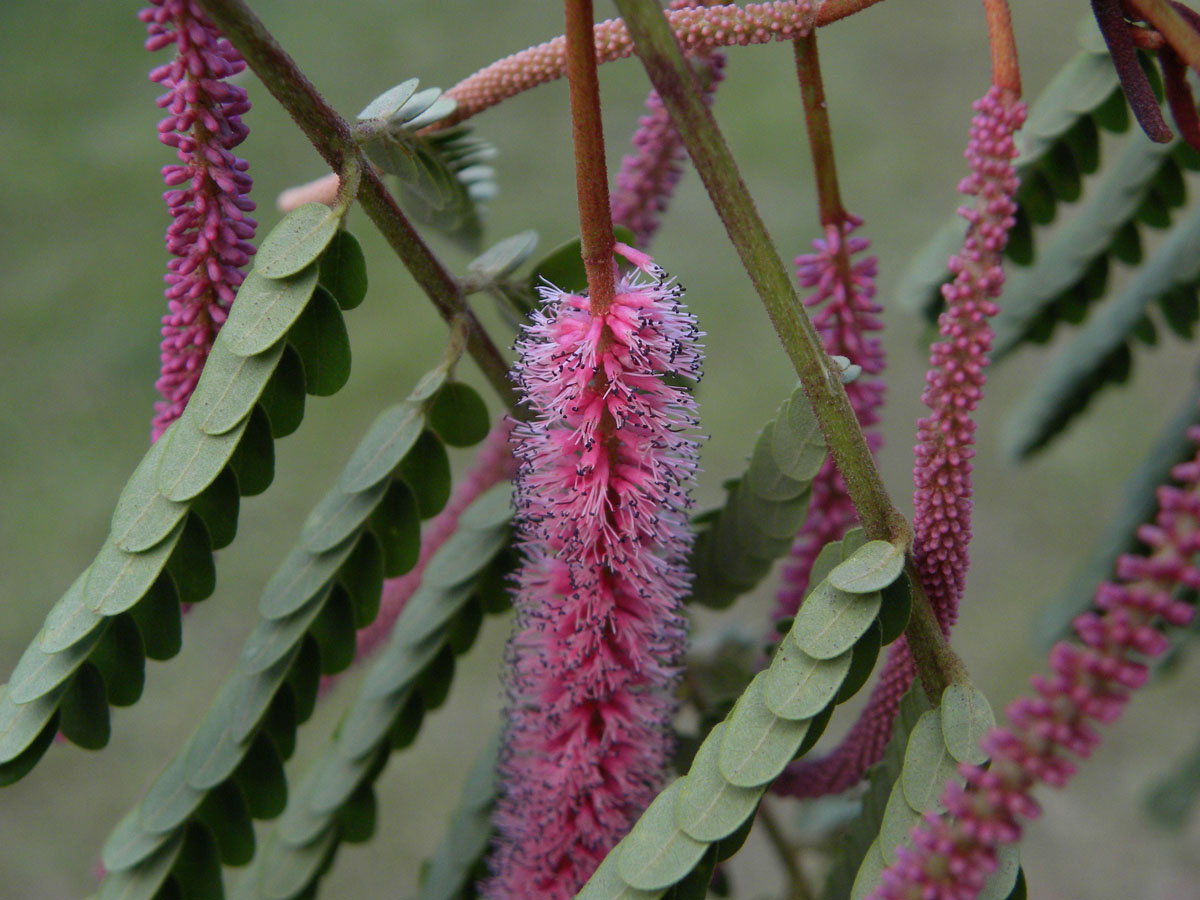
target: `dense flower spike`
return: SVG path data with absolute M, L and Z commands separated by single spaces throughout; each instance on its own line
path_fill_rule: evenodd
M 691 542 L 687 518 L 698 444 L 687 433 L 697 425 L 691 394 L 665 381 L 664 376 L 698 379 L 701 362 L 694 319 L 681 309 L 681 289 L 643 254 L 617 244 L 619 252 L 652 278 L 620 278 L 611 307 L 593 316 L 588 298 L 545 286 L 541 291 L 546 304 L 517 344 L 521 355 L 514 374 L 533 416 L 514 427 L 519 467 L 516 498 L 518 535 L 524 558 L 517 579 L 517 621 L 509 652 L 507 732 L 501 767 L 502 792 L 496 815 L 498 838 L 485 894 L 497 900 L 558 900 L 572 896 L 656 793 L 670 752 L 675 681 L 686 630 L 679 610 L 691 580 L 684 564 Z
M 790 40 L 809 33 L 814 27 L 816 4 L 807 0 L 780 2 L 771 2 L 672 9 L 666 15 L 685 53 L 695 54 L 723 46 L 760 44 L 778 40 Z M 465 79 L 445 93 L 459 103 L 454 113 L 439 122 L 439 127 L 447 127 L 534 87 L 564 77 L 566 70 L 566 40 L 561 36 L 499 60 Z M 623 20 L 613 19 L 596 23 L 594 29 L 597 62 L 605 63 L 633 55 L 633 44 Z
M 666 209 L 687 157 L 685 148 L 657 92 L 651 89 L 646 101 L 647 114 L 639 118 L 639 126 L 632 139 L 635 152 L 624 157 L 611 201 L 613 223 L 626 225 L 634 232 L 638 245 L 644 248 L 648 246 L 659 225 L 659 215 Z M 715 91 L 723 76 L 725 57 L 723 53 L 713 52 L 697 55 L 694 66 L 706 93 L 706 100 L 711 103 Z M 671 10 L 703 5 L 694 0 L 672 0 Z
M 959 209 L 969 225 L 963 249 L 948 262 L 955 279 L 943 288 L 948 307 L 939 320 L 940 341 L 931 348 L 931 365 L 922 399 L 932 412 L 919 422 L 914 479 L 914 554 L 923 584 L 944 631 L 955 622 L 967 568 L 970 534 L 971 462 L 975 424 L 971 417 L 981 395 L 992 337 L 989 323 L 1004 281 L 1000 258 L 1014 220 L 1017 179 L 1010 161 L 1017 155 L 1012 136 L 1025 120 L 1025 106 L 1010 92 L 994 87 L 977 103 L 965 156 L 972 172 L 958 185 L 961 192 L 976 197 L 976 206 Z M 776 790 L 796 796 L 813 797 L 841 791 L 857 783 L 882 754 L 889 741 L 898 704 L 916 673 L 906 641 L 900 640 L 893 647 L 863 713 L 828 758 L 795 764 L 776 785 Z
M 989 769 L 962 765 L 965 784 L 949 783 L 941 797 L 947 816 L 928 815 L 913 831 L 914 847 L 897 849 L 897 863 L 885 872 L 872 900 L 972 900 L 996 865 L 996 848 L 1020 839 L 1022 819 L 1036 818 L 1040 811 L 1030 792 L 1040 782 L 1060 788 L 1074 773 L 1076 764 L 1067 754 L 1086 759 L 1101 739 L 1090 722 L 1111 723 L 1118 718 L 1132 690 L 1145 683 L 1148 673 L 1146 661 L 1162 655 L 1169 645 L 1159 625 L 1183 626 L 1190 622 L 1195 609 L 1174 596 L 1181 587 L 1195 592 L 1200 586 L 1200 455 L 1172 471 L 1180 487 L 1163 486 L 1158 490 L 1159 510 L 1154 524 L 1143 525 L 1137 536 L 1150 549 L 1148 556 L 1124 555 L 1117 563 L 1117 581 L 1101 585 L 1095 596 L 1095 610 L 1079 616 L 1073 624 L 1078 643 L 1059 642 L 1048 657 L 1052 674 L 1031 679 L 1037 696 L 1016 698 L 1007 708 L 1011 728 L 994 728 L 981 745 L 992 758 Z M 1190 438 L 1200 445 L 1200 428 L 1192 428 Z
M 162 320 L 161 375 L 155 385 L 164 399 L 156 403 L 152 435 L 154 441 L 181 414 L 196 385 L 214 339 L 244 277 L 242 269 L 250 259 L 256 222 L 245 214 L 253 210 L 247 164 L 232 153 L 248 134 L 240 116 L 250 109 L 245 89 L 223 80 L 245 69 L 242 59 L 191 0 L 152 0 L 153 5 L 138 14 L 148 29 L 147 50 L 175 46 L 175 59 L 151 71 L 150 78 L 168 90 L 157 102 L 169 112 L 159 125 L 160 141 L 177 149 L 179 164 L 163 167 L 164 180 L 170 189 L 163 195 L 173 220 L 166 233 L 167 250 L 173 255 L 165 278 L 169 312 Z
M 993 334 L 988 320 L 998 311 L 994 301 L 1000 295 L 1005 278 L 1000 259 L 1014 221 L 1018 180 L 1010 161 L 1017 155 L 1012 135 L 1024 122 L 1026 106 L 1003 89 L 993 87 L 977 104 L 965 155 L 972 171 L 958 189 L 977 198 L 976 206 L 959 209 L 969 225 L 964 247 L 948 262 L 955 279 L 942 288 L 948 309 L 939 317 L 940 340 L 933 345 L 922 400 L 932 413 L 919 421 L 914 471 L 914 555 L 924 588 L 944 629 L 949 629 L 955 621 L 967 571 L 972 489 L 971 478 L 975 423 L 971 416 L 981 397 Z

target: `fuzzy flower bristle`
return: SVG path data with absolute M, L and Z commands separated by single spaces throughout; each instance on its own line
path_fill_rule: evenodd
M 684 564 L 692 539 L 686 519 L 697 456 L 695 404 L 687 390 L 664 381 L 664 376 L 698 379 L 701 359 L 695 320 L 681 307 L 682 290 L 643 254 L 618 244 L 618 248 L 644 275 L 620 278 L 610 308 L 593 316 L 587 297 L 543 286 L 544 306 L 517 344 L 520 356 L 513 375 L 533 416 L 513 428 L 519 467 L 516 483 L 516 523 L 523 560 L 516 578 L 517 623 L 509 648 L 507 732 L 500 768 L 502 788 L 495 819 L 498 835 L 486 896 L 499 900 L 534 897 L 556 900 L 572 896 L 654 796 L 662 780 L 672 743 L 670 725 L 676 706 L 674 691 L 686 631 L 680 608 L 691 578 Z
M 158 125 L 161 142 L 176 149 L 179 163 L 162 168 L 168 191 L 163 195 L 173 220 L 166 233 L 167 250 L 173 255 L 165 279 L 169 311 L 162 321 L 161 372 L 156 387 L 164 399 L 156 403 L 151 439 L 155 440 L 181 414 L 196 385 L 213 342 L 244 277 L 243 270 L 255 251 L 250 242 L 258 224 L 246 215 L 256 207 L 248 196 L 251 186 L 247 163 L 232 153 L 249 132 L 240 117 L 251 108 L 245 90 L 224 80 L 244 69 L 246 64 L 192 0 L 154 0 L 138 15 L 148 28 L 147 50 L 155 51 L 174 45 L 176 58 L 150 72 L 150 78 L 168 89 L 156 102 L 169 113 Z
M 1030 679 L 1036 695 L 1017 698 L 1007 708 L 1010 727 L 994 728 L 980 744 L 992 759 L 988 768 L 960 765 L 965 784 L 950 781 L 942 793 L 943 817 L 930 813 L 911 831 L 913 846 L 897 848 L 895 864 L 884 872 L 871 900 L 973 900 L 997 864 L 997 848 L 1020 839 L 1023 819 L 1034 819 L 1041 811 L 1031 792 L 1041 783 L 1061 788 L 1077 770 L 1073 757 L 1087 758 L 1101 740 L 1092 723 L 1110 724 L 1119 717 L 1133 690 L 1147 682 L 1149 661 L 1162 655 L 1170 645 L 1161 628 L 1188 626 L 1195 612 L 1192 606 L 1176 597 L 1179 589 L 1200 590 L 1200 459 L 1200 455 L 1171 472 L 1180 485 L 1159 487 L 1156 521 L 1139 529 L 1138 538 L 1148 547 L 1148 555 L 1123 555 L 1117 563 L 1116 581 L 1102 584 L 1095 595 L 1094 610 L 1075 618 L 1075 642 L 1056 643 L 1049 656 L 1051 674 Z M 1190 440 L 1200 445 L 1200 427 L 1189 431 Z

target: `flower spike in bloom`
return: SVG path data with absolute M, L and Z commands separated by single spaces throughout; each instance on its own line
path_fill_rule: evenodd
M 173 220 L 166 233 L 167 250 L 173 255 L 166 277 L 169 312 L 162 322 L 161 375 L 155 385 L 164 399 L 156 404 L 152 435 L 154 441 L 181 414 L 196 385 L 217 331 L 222 327 L 254 248 L 250 243 L 258 223 L 246 215 L 255 206 L 248 196 L 251 186 L 246 163 L 232 153 L 248 134 L 240 116 L 250 109 L 245 89 L 224 80 L 244 69 L 246 64 L 192 0 L 156 0 L 138 15 L 148 26 L 147 50 L 176 47 L 175 59 L 151 71 L 150 78 L 168 89 L 157 103 L 169 111 L 158 127 L 161 142 L 177 149 L 179 164 L 164 167 L 163 175 L 169 190 L 163 195 Z
M 687 391 L 666 382 L 664 375 L 698 379 L 701 359 L 694 319 L 681 306 L 682 291 L 644 254 L 619 244 L 616 250 L 643 273 L 618 279 L 614 300 L 604 312 L 592 315 L 587 297 L 547 286 L 540 289 L 545 304 L 517 344 L 521 356 L 513 375 L 533 416 L 513 428 L 517 459 L 516 523 L 523 560 L 516 578 L 517 621 L 509 649 L 507 732 L 501 764 L 501 794 L 496 814 L 498 836 L 485 895 L 496 900 L 563 900 L 573 895 L 657 792 L 670 753 L 674 692 L 686 632 L 680 609 L 691 578 L 684 565 L 692 539 L 686 519 L 697 455 L 695 404 Z
M 1111 723 L 1119 717 L 1132 691 L 1147 682 L 1149 661 L 1164 654 L 1170 644 L 1160 628 L 1187 626 L 1195 608 L 1176 597 L 1180 589 L 1200 589 L 1200 455 L 1171 472 L 1180 485 L 1159 487 L 1156 522 L 1142 526 L 1137 535 L 1150 551 L 1146 556 L 1127 554 L 1118 559 L 1115 581 L 1102 584 L 1096 592 L 1093 611 L 1082 614 L 1073 623 L 1076 641 L 1056 643 L 1049 656 L 1051 674 L 1031 678 L 1036 696 L 1016 698 L 1006 709 L 1012 726 L 993 728 L 980 744 L 992 759 L 989 767 L 959 766 L 966 783 L 949 782 L 941 796 L 944 817 L 930 813 L 911 831 L 912 847 L 897 848 L 895 864 L 884 871 L 871 900 L 973 900 L 997 864 L 997 848 L 1020 839 L 1023 819 L 1034 819 L 1041 810 L 1031 794 L 1039 782 L 1061 788 L 1077 770 L 1073 757 L 1087 758 L 1101 740 L 1092 723 Z M 1200 445 L 1200 428 L 1192 428 L 1188 437 Z

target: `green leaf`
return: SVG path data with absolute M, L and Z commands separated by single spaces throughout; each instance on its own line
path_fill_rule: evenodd
M 780 470 L 785 476 L 800 481 L 810 481 L 816 476 L 824 462 L 827 452 L 825 442 L 817 420 L 806 397 L 801 390 L 796 390 L 784 404 L 777 415 L 772 435 L 771 451 Z
M 355 309 L 365 298 L 368 286 L 365 257 L 357 239 L 349 231 L 339 230 L 335 235 L 321 257 L 319 269 L 319 284 L 325 287 L 343 310 Z
M 839 590 L 826 580 L 813 589 L 805 599 L 797 613 L 790 635 L 795 644 L 808 655 L 821 659 L 832 659 L 849 649 L 874 622 L 881 608 L 881 597 L 879 593 L 859 594 Z
M 746 478 L 746 482 L 752 493 L 763 500 L 780 502 L 794 499 L 809 491 L 809 483 L 791 478 L 781 468 L 772 449 L 776 422 L 767 423 L 760 435 L 755 446 Z
M 508 544 L 510 536 L 508 530 L 502 527 L 483 530 L 459 527 L 445 542 L 429 562 L 422 577 L 421 588 L 450 589 L 477 575 L 496 554 L 502 548 Z
M 71 742 L 86 749 L 100 749 L 107 745 L 110 735 L 109 711 L 105 693 L 104 681 L 96 667 L 90 663 L 85 663 L 77 670 L 59 704 L 60 714 L 59 731 Z
M 456 665 L 454 654 L 445 639 L 437 654 L 418 680 L 417 687 L 425 712 L 433 711 L 440 707 L 448 697 Z M 391 736 L 393 746 L 399 748 L 401 744 L 397 743 L 395 729 Z M 407 746 L 407 740 L 402 746 Z
M 318 396 L 329 396 L 341 389 L 349 378 L 351 366 L 351 353 L 348 335 L 340 309 L 328 291 L 319 286 L 314 292 L 311 301 L 287 333 L 288 342 L 297 350 L 303 362 L 306 392 Z
M 338 485 L 345 493 L 356 493 L 387 479 L 417 442 L 424 426 L 424 416 L 420 406 L 406 401 L 392 407 L 381 414 L 372 425 L 367 434 L 359 443 L 339 478 Z
M 721 773 L 730 783 L 740 787 L 754 787 L 765 784 L 777 776 L 793 758 L 805 737 L 810 720 L 795 721 L 776 716 L 766 704 L 764 696 L 766 672 L 756 676 L 739 699 L 726 721 L 727 727 L 722 739 L 718 760 Z
M 273 834 L 265 843 L 257 865 L 249 870 L 244 877 L 245 881 L 257 880 L 257 892 L 247 895 L 240 884 L 234 898 L 245 896 L 258 896 L 276 900 L 287 900 L 300 894 L 317 875 L 336 846 L 337 827 L 330 827 L 320 834 L 310 843 L 301 847 L 283 844 Z
M 189 740 L 186 754 L 185 773 L 186 783 L 199 792 L 209 792 L 230 776 L 241 760 L 243 750 L 233 736 L 234 725 L 244 701 L 244 695 L 249 689 L 257 700 L 265 694 L 265 699 L 250 703 L 258 714 L 252 713 L 244 717 L 253 722 L 259 721 L 275 691 L 254 691 L 255 684 L 267 680 L 265 673 L 249 675 L 237 667 L 231 676 L 225 681 L 208 711 Z
M 182 640 L 181 611 L 177 593 L 170 575 L 160 575 L 144 598 L 130 611 L 141 635 L 145 654 L 149 659 L 166 660 L 175 656 L 181 648 Z
M 164 540 L 149 550 L 134 555 L 119 550 L 110 540 L 106 542 L 89 569 L 83 588 L 83 602 L 88 609 L 101 615 L 111 616 L 129 609 L 148 591 L 162 570 L 184 531 L 184 523 L 180 522 Z
M 436 587 L 423 579 L 422 584 L 409 600 L 396 627 L 404 629 L 404 640 L 416 645 L 440 633 L 473 595 L 474 585 L 469 582 L 449 587 Z
M 828 580 L 833 587 L 843 591 L 859 594 L 866 594 L 881 590 L 894 582 L 903 570 L 905 555 L 903 551 L 887 541 L 874 540 L 866 543 L 829 573 Z
M 150 857 L 142 859 L 139 864 L 122 870 L 114 870 L 106 865 L 106 874 L 99 888 L 98 900 L 155 900 L 161 887 L 178 856 L 184 840 L 184 833 L 182 829 L 160 846 Z
M 809 656 L 798 648 L 793 641 L 783 640 L 767 672 L 764 690 L 764 701 L 773 714 L 792 720 L 805 720 L 813 717 L 833 701 L 850 670 L 854 651 L 850 649 L 831 659 L 817 659 Z
M 114 617 L 90 657 L 90 662 L 96 666 L 104 681 L 108 703 L 114 706 L 131 706 L 140 699 L 145 681 L 145 662 L 146 656 L 140 632 L 132 616 L 127 613 Z
M 902 572 L 898 578 L 881 591 L 882 602 L 878 621 L 881 627 L 881 640 L 883 645 L 887 645 L 899 638 L 906 628 L 910 618 L 912 601 L 911 585 L 907 574 Z
M 166 564 L 180 603 L 198 603 L 209 597 L 215 589 L 216 575 L 210 540 L 204 523 L 193 513 L 185 519 L 183 532 Z
M 290 688 L 294 697 L 296 719 L 299 724 L 308 720 L 314 711 L 321 684 L 320 663 L 320 651 L 316 641 L 311 635 L 306 634 L 300 645 L 300 649 L 295 661 L 288 673 L 287 684 Z
M 15 783 L 31 771 L 44 754 L 58 733 L 58 724 L 59 718 L 56 707 L 51 706 L 49 718 L 41 730 L 19 751 L 8 759 L 0 763 L 0 787 Z M 12 734 L 3 718 L 12 706 L 4 701 L 5 689 L 0 685 L 0 751 L 7 735 Z M 34 707 L 47 705 L 44 698 L 40 701 L 34 701 L 30 706 Z
M 63 684 L 83 663 L 108 629 L 108 620 L 97 618 L 94 627 L 74 643 L 55 653 L 47 653 L 42 649 L 40 641 L 32 642 L 26 649 L 9 678 L 7 693 L 10 702 L 21 705 L 31 702 Z
M 253 496 L 264 492 L 274 479 L 274 448 L 268 417 L 261 407 L 256 406 L 248 418 L 245 433 L 230 461 L 230 465 L 236 477 L 240 494 L 244 496 Z
M 298 352 L 285 342 L 283 354 L 275 371 L 262 392 L 259 402 L 269 419 L 272 436 L 277 439 L 294 433 L 303 419 L 305 404 L 305 382 L 303 364 Z
M 120 495 L 111 522 L 112 539 L 118 549 L 131 553 L 148 550 L 168 535 L 187 511 L 186 504 L 169 501 L 159 490 L 156 477 L 159 463 L 167 442 L 160 440 L 155 442 L 139 464 Z
M 374 835 L 377 819 L 377 802 L 374 790 L 370 784 L 365 784 L 348 799 L 338 812 L 337 819 L 341 839 L 348 843 L 363 843 L 369 841 Z
M 935 709 L 923 714 L 911 733 L 905 755 L 901 781 L 904 795 L 909 805 L 920 813 L 931 809 L 941 812 L 940 797 L 947 781 L 956 776 L 956 765 L 946 746 L 942 732 L 941 716 Z
M 196 425 L 196 415 L 186 411 L 159 440 L 166 443 L 157 473 L 157 486 L 166 498 L 178 502 L 188 501 L 197 496 L 214 481 L 232 457 L 250 419 L 245 419 L 228 432 L 215 436 L 204 433 Z
M 848 700 L 863 687 L 874 668 L 882 645 L 881 638 L 881 629 L 877 620 L 858 640 L 853 647 L 850 669 L 835 698 L 835 703 L 840 704 Z
M 239 356 L 252 356 L 266 351 L 280 340 L 304 310 L 317 285 L 319 273 L 317 266 L 312 265 L 290 278 L 273 279 L 265 276 L 257 267 L 247 275 L 230 310 L 229 316 L 222 330 L 231 351 Z
M 728 782 L 720 772 L 718 761 L 721 743 L 727 724 L 722 722 L 714 727 L 701 745 L 692 762 L 677 798 L 676 815 L 679 825 L 688 835 L 698 841 L 712 843 L 730 835 L 754 812 L 763 793 L 763 787 L 738 787 Z
M 707 844 L 692 838 L 679 828 L 675 815 L 677 798 L 683 785 L 682 779 L 677 779 L 673 784 L 661 792 L 643 814 L 623 841 L 618 858 L 618 870 L 621 876 L 630 886 L 642 890 L 652 891 L 666 888 L 680 880 L 696 865 L 707 850 Z
M 656 900 L 664 894 L 665 888 L 651 891 L 638 890 L 627 883 L 619 872 L 619 859 L 625 845 L 622 840 L 608 854 L 576 896 L 574 900 Z
M 573 293 L 584 293 L 587 288 L 587 278 L 582 259 L 581 239 L 574 238 L 559 245 L 534 264 L 528 280 L 530 291 L 537 295 L 538 289 L 547 283 L 563 291 Z M 632 246 L 636 246 L 636 236 L 625 226 L 618 225 L 613 229 L 616 241 Z
M 205 363 L 203 373 L 188 406 L 194 409 L 197 426 L 206 434 L 219 435 L 231 430 L 248 415 L 272 376 L 283 353 L 284 344 L 281 340 L 260 354 L 245 356 L 238 355 L 229 350 L 226 341 L 217 340 Z
M 905 798 L 901 783 L 897 783 L 893 787 L 884 812 L 878 839 L 878 849 L 888 867 L 896 863 L 896 850 L 901 847 L 912 848 L 912 842 L 909 832 L 921 819 L 921 812 L 912 808 Z
M 52 654 L 61 652 L 89 634 L 104 618 L 91 610 L 84 604 L 84 589 L 90 568 L 83 571 L 51 609 L 38 636 L 38 644 L 43 653 Z
M 946 747 L 951 756 L 959 762 L 981 765 L 987 761 L 988 756 L 979 745 L 981 740 L 995 724 L 995 718 L 987 699 L 979 689 L 968 683 L 953 682 L 943 692 L 940 708 L 942 733 Z
M 231 544 L 236 536 L 240 504 L 238 480 L 232 468 L 227 465 L 208 488 L 192 501 L 191 510 L 201 518 L 206 526 L 214 550 L 221 549 Z
M 527 230 L 496 243 L 485 252 L 468 263 L 467 270 L 477 281 L 483 283 L 492 282 L 511 274 L 532 254 L 538 243 L 538 233 L 533 230 Z
M 385 574 L 383 553 L 378 540 L 368 531 L 360 537 L 353 552 L 339 571 L 338 582 L 345 590 L 353 605 L 355 627 L 360 629 L 370 624 L 378 614 Z
M 869 846 L 850 893 L 851 900 L 864 900 L 880 882 L 882 874 L 886 866 L 877 841 Z
M 388 481 L 382 480 L 374 485 L 354 493 L 346 493 L 336 487 L 326 494 L 310 514 L 302 529 L 300 541 L 305 548 L 314 553 L 326 552 L 343 541 L 359 528 L 376 509 L 389 487 Z
M 354 548 L 356 538 L 350 537 L 337 547 L 317 555 L 300 548 L 293 549 L 266 585 L 259 602 L 259 612 L 266 619 L 278 619 L 297 611 L 328 584 Z
M 310 625 L 323 607 L 327 591 L 321 590 L 312 599 L 290 614 L 274 619 L 261 619 L 253 629 L 244 646 L 239 662 L 250 674 L 262 671 L 275 663 L 299 644 Z
M 387 120 L 394 116 L 416 92 L 419 82 L 418 78 L 411 78 L 381 94 L 373 100 L 356 117 L 361 121 L 369 120 L 375 118 Z
M 105 842 L 101 852 L 101 863 L 111 873 L 143 868 L 137 864 L 149 859 L 151 855 L 177 838 L 182 838 L 182 830 L 170 830 L 170 833 L 150 832 L 143 828 L 140 822 L 140 807 L 132 810 L 117 824 Z
M 138 825 L 148 833 L 161 835 L 176 828 L 189 817 L 203 799 L 203 792 L 192 787 L 187 780 L 187 765 L 191 740 L 168 764 L 153 783 L 137 809 Z M 110 837 L 110 842 L 118 836 L 115 831 Z
M 16 704 L 9 695 L 7 686 L 0 686 L 0 766 L 6 767 L 34 745 L 58 710 L 60 701 L 70 682 L 63 682 L 58 687 L 30 702 L 23 704 Z M 0 769 L 5 778 L 9 778 L 18 767 L 11 770 Z M 33 761 L 41 757 L 39 751 Z M 11 780 L 21 777 L 22 772 Z
M 172 875 L 179 884 L 186 900 L 222 900 L 223 896 L 220 861 L 215 840 L 207 828 L 194 823 L 187 827 L 183 846 L 172 870 Z
M 230 866 L 245 865 L 253 859 L 255 851 L 255 836 L 247 804 L 238 786 L 233 781 L 225 781 L 210 791 L 196 812 L 197 821 L 206 827 L 214 838 L 221 863 Z
M 440 512 L 449 498 L 451 482 L 449 460 L 441 442 L 432 432 L 425 430 L 401 461 L 398 472 L 413 492 L 422 519 L 430 518 Z
M 412 492 L 403 481 L 391 481 L 386 493 L 371 518 L 370 527 L 378 539 L 383 550 L 385 575 L 390 578 L 404 574 L 412 569 L 419 559 L 420 545 L 420 518 L 415 499 Z
M 229 691 L 229 697 L 219 697 L 205 721 L 226 722 L 209 734 L 209 742 L 214 749 L 193 749 L 195 766 L 199 766 L 200 753 L 213 757 L 206 767 L 207 774 L 199 770 L 189 775 L 189 782 L 198 787 L 204 787 L 199 778 L 211 783 L 226 776 L 221 772 L 229 763 L 222 755 L 235 746 L 238 759 L 245 751 L 244 744 L 267 715 L 282 688 L 295 682 L 293 667 L 308 663 L 308 659 L 300 660 L 300 643 L 266 669 L 250 674 L 243 665 L 234 669 L 222 689 Z
M 486 437 L 490 426 L 487 408 L 483 400 L 474 389 L 460 382 L 452 382 L 443 387 L 435 399 L 429 411 L 429 424 L 445 444 L 455 447 L 466 447 L 474 445 Z
M 272 819 L 281 814 L 287 803 L 287 784 L 282 761 L 270 736 L 264 732 L 259 732 L 254 738 L 234 773 L 233 777 L 241 789 L 246 801 L 249 814 L 256 819 Z
M 280 279 L 295 275 L 317 260 L 337 232 L 343 212 L 312 201 L 292 210 L 275 226 L 262 242 L 255 257 L 255 270 L 270 279 Z
M 316 639 L 320 649 L 322 674 L 331 675 L 344 671 L 353 661 L 356 650 L 356 636 L 353 605 L 348 594 L 336 584 L 323 608 L 308 632 Z
M 1200 280 L 1200 212 L 1194 212 L 1178 224 L 1147 265 L 1142 266 L 1126 284 L 1054 359 L 1008 423 L 1006 445 L 1015 456 L 1024 457 L 1044 446 L 1087 406 L 1091 398 L 1113 380 L 1107 366 L 1114 353 L 1126 346 L 1153 301 L 1181 287 L 1193 293 Z
M 989 876 L 984 888 L 979 894 L 977 900 L 1007 900 L 1017 887 L 1020 868 L 1019 844 L 1004 844 L 997 848 L 997 869 Z

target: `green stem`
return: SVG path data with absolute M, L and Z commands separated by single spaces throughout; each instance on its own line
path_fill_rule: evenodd
M 828 357 L 793 288 L 781 258 L 772 243 L 712 115 L 693 72 L 684 59 L 660 9 L 653 0 L 616 0 L 650 79 L 665 104 L 739 256 L 804 387 L 867 535 L 907 548 L 911 543 L 911 529 L 888 495 L 839 377 L 839 369 Z
M 511 409 L 517 409 L 515 392 L 506 374 L 509 367 L 466 303 L 459 284 L 424 243 L 362 154 L 349 125 L 333 110 L 242 0 L 197 0 L 200 6 L 293 119 L 332 169 L 341 175 L 356 166 L 362 171 L 356 199 L 448 324 L 460 316 L 468 325 L 468 350 L 501 398 Z
M 607 180 L 597 67 L 593 35 L 594 17 L 592 0 L 565 0 L 566 65 L 569 88 L 576 167 L 578 206 L 580 216 L 582 256 L 587 274 L 590 308 L 593 315 L 603 315 L 615 296 L 613 264 L 614 239 Z
M 931 704 L 937 706 L 946 687 L 955 682 L 969 682 L 966 666 L 950 646 L 927 597 L 914 561 L 910 553 L 906 562 L 906 571 L 912 592 L 912 604 L 910 617 L 905 634 L 923 689 Z

